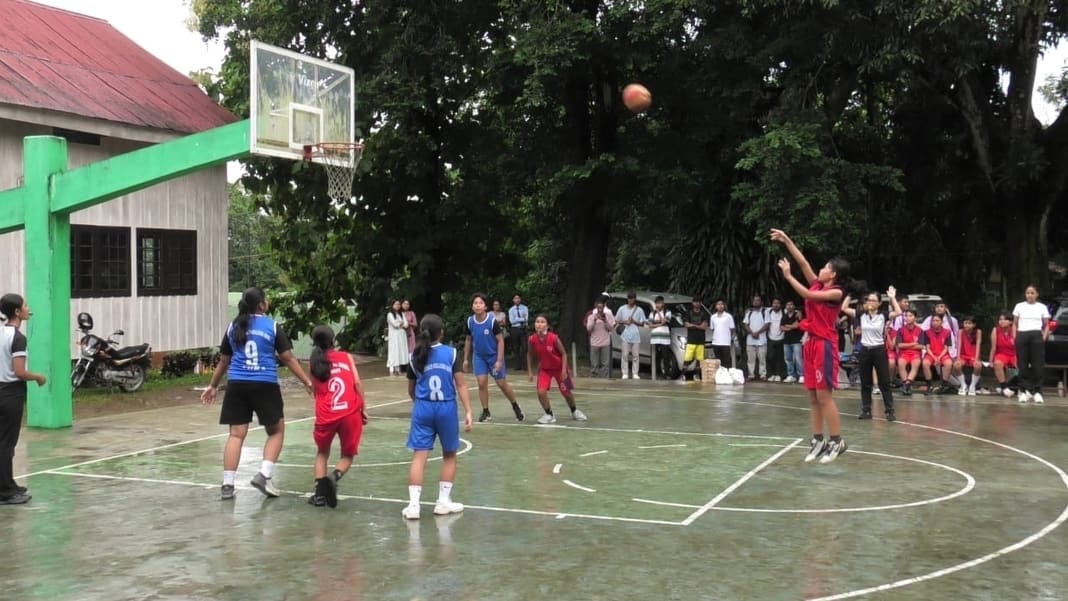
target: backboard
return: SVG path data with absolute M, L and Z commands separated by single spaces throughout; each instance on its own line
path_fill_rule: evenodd
M 355 81 L 353 69 L 253 40 L 251 44 L 250 71 L 250 90 L 251 154 L 304 160 L 304 146 L 326 142 L 355 142 Z M 316 156 L 313 162 L 324 162 Z

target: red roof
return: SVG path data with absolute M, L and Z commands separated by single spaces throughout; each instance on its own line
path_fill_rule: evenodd
M 0 39 L 0 103 L 56 111 L 132 125 L 185 133 L 194 133 L 235 121 L 236 117 L 213 101 L 191 80 L 137 45 L 105 21 L 23 0 L 0 0 L 0 14 L 4 14 L 4 32 Z

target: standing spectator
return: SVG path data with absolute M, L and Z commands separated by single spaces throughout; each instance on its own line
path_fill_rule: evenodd
M 1013 328 L 1019 373 L 1020 388 L 1018 394 L 1018 401 L 1023 404 L 1032 399 L 1036 404 L 1042 404 L 1044 400 L 1041 391 L 1042 380 L 1045 368 L 1045 344 L 1049 334 L 1048 324 L 1051 317 L 1048 309 L 1045 304 L 1038 302 L 1038 289 L 1033 285 L 1029 285 L 1025 290 L 1025 300 L 1016 304 L 1013 313 Z
M 787 301 L 781 322 L 781 328 L 783 332 L 783 339 L 787 376 L 784 382 L 790 383 L 803 382 L 802 359 L 802 339 L 804 334 L 800 327 L 802 316 L 801 311 L 797 310 L 794 301 Z
M 716 357 L 721 362 L 721 366 L 730 368 L 734 366 L 732 350 L 732 345 L 735 335 L 736 326 L 732 315 L 726 312 L 726 306 L 724 300 L 717 300 L 715 304 L 715 314 L 709 319 L 709 326 L 712 330 L 712 350 Z
M 699 297 L 693 297 L 691 308 L 686 316 L 684 323 L 687 333 L 687 338 L 683 362 L 686 370 L 700 373 L 700 364 L 705 358 L 705 350 L 706 334 L 709 328 L 709 315 L 705 310 Z M 691 365 L 691 362 L 696 362 L 696 365 Z
M 895 421 L 895 417 L 892 394 L 890 368 L 887 356 L 885 334 L 889 322 L 896 317 L 900 309 L 896 301 L 894 288 L 890 287 L 888 293 L 894 310 L 888 315 L 881 313 L 879 293 L 871 292 L 865 298 L 862 311 L 858 316 L 856 310 L 844 304 L 843 311 L 858 324 L 861 332 L 858 356 L 858 366 L 861 385 L 861 398 L 862 406 L 859 419 L 872 419 L 872 396 L 874 385 L 878 385 L 882 397 L 886 421 Z M 878 381 L 873 380 L 873 371 Z
M 767 334 L 767 357 L 769 381 L 778 382 L 784 381 L 786 367 L 784 359 L 784 332 L 781 326 L 783 315 L 781 300 L 774 297 L 770 310 L 767 315 L 769 327 Z
M 507 317 L 507 313 L 503 311 L 500 300 L 494 299 L 492 302 L 492 311 L 496 324 L 501 330 L 506 340 L 509 338 Z
M 651 328 L 650 337 L 652 366 L 651 371 L 655 372 L 658 368 L 671 353 L 670 348 L 671 341 L 670 334 L 670 321 L 672 317 L 671 312 L 664 308 L 664 296 L 656 296 L 654 300 L 654 307 L 646 323 Z M 666 377 L 667 373 L 660 373 L 661 376 Z
M 409 354 L 414 351 L 415 345 L 415 335 L 419 323 L 416 314 L 411 308 L 409 300 L 405 299 L 401 302 L 402 313 L 406 322 L 405 330 L 407 337 Z
M 387 366 L 391 376 L 402 376 L 402 371 L 407 365 L 409 361 L 408 323 L 403 314 L 401 300 L 394 300 L 387 316 Z
M 751 380 L 767 379 L 767 333 L 770 327 L 767 317 L 767 310 L 762 304 L 762 298 L 758 295 L 754 295 L 750 309 L 745 313 L 742 326 L 747 335 L 746 340 L 748 375 Z
M 0 321 L 4 322 L 0 330 L 0 505 L 24 504 L 31 499 L 26 488 L 20 486 L 14 481 L 13 459 L 19 436 L 27 398 L 27 382 L 33 381 L 42 387 L 46 382 L 45 376 L 27 371 L 27 339 L 18 327 L 31 317 L 31 312 L 23 297 L 13 292 L 0 297 Z
M 513 296 L 513 304 L 508 311 L 509 333 L 507 337 L 513 349 L 513 353 L 519 364 L 519 369 L 524 369 L 526 365 L 526 356 L 527 352 L 529 308 L 523 303 L 521 295 L 517 293 Z
M 610 334 L 615 326 L 615 320 L 613 314 L 605 306 L 606 298 L 602 296 L 596 299 L 594 309 L 587 315 L 585 326 L 589 335 L 590 349 L 591 377 L 608 377 L 611 354 L 611 339 Z
M 627 297 L 627 303 L 618 309 L 615 316 L 617 327 L 623 327 L 620 335 L 622 340 L 621 367 L 622 379 L 640 379 L 639 372 L 640 326 L 644 324 L 645 320 L 644 310 L 636 304 L 636 292 L 628 292 Z M 628 358 L 630 363 L 628 372 Z

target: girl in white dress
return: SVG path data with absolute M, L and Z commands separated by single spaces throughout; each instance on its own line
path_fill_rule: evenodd
M 402 376 L 402 370 L 409 364 L 408 338 L 407 331 L 409 325 L 402 311 L 401 302 L 395 299 L 387 316 L 387 366 L 390 371 L 390 375 Z

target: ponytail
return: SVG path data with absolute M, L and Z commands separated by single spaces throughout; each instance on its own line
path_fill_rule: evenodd
M 238 304 L 239 313 L 232 323 L 235 342 L 240 346 L 244 346 L 248 338 L 248 331 L 251 325 L 251 316 L 256 310 L 265 300 L 265 294 L 259 287 L 250 287 L 244 291 L 241 299 Z
M 331 364 L 326 355 L 327 351 L 334 348 L 335 340 L 333 329 L 326 325 L 321 325 L 314 328 L 311 336 L 313 346 L 310 357 L 310 372 L 313 377 L 318 380 L 324 382 L 329 379 L 331 371 Z
M 442 338 L 443 323 L 440 317 L 434 314 L 427 314 L 421 319 L 416 339 L 417 341 L 416 346 L 412 354 L 412 364 L 414 369 L 419 372 L 423 371 L 429 358 L 431 346 Z
M 866 282 L 852 279 L 849 274 L 851 269 L 850 263 L 846 260 L 840 257 L 834 257 L 827 262 L 835 272 L 835 277 L 834 284 L 842 288 L 844 293 L 854 298 L 860 298 L 866 291 L 868 287 Z

